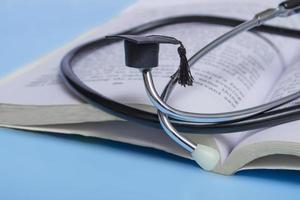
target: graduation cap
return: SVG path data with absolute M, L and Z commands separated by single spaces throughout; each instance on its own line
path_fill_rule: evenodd
M 106 39 L 120 39 L 124 40 L 125 60 L 126 66 L 139 69 L 150 69 L 158 66 L 159 60 L 159 44 L 168 44 L 179 45 L 178 50 L 179 55 L 180 59 L 179 71 L 174 74 L 178 83 L 184 86 L 187 85 L 192 85 L 193 81 L 193 78 L 191 74 L 189 65 L 186 56 L 186 50 L 183 45 L 180 41 L 173 37 L 158 35 L 140 36 L 142 35 L 114 35 L 112 36 L 107 36 Z

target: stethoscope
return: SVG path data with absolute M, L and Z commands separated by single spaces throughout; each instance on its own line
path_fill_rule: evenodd
M 61 76 L 66 86 L 76 95 L 85 101 L 102 110 L 123 119 L 154 127 L 162 127 L 166 134 L 186 150 L 191 153 L 192 158 L 204 169 L 209 170 L 213 170 L 219 161 L 219 153 L 214 149 L 205 145 L 197 144 L 187 138 L 177 130 L 196 134 L 222 134 L 269 127 L 300 119 L 300 106 L 298 105 L 285 108 L 277 108 L 300 97 L 300 91 L 296 92 L 285 97 L 265 104 L 241 110 L 230 112 L 210 114 L 195 113 L 187 112 L 171 107 L 167 102 L 174 88 L 177 83 L 184 86 L 193 84 L 193 77 L 190 71 L 190 67 L 209 52 L 233 37 L 243 32 L 250 30 L 296 38 L 300 38 L 300 31 L 286 28 L 263 25 L 266 22 L 277 17 L 285 17 L 293 15 L 300 12 L 300 0 L 290 0 L 282 3 L 276 8 L 272 9 L 268 9 L 255 15 L 254 18 L 248 21 L 243 21 L 235 19 L 212 16 L 200 16 L 196 15 L 175 17 L 158 20 L 143 24 L 113 36 L 103 38 L 78 46 L 65 55 L 61 63 Z M 142 74 L 145 89 L 150 100 L 157 110 L 157 114 L 131 107 L 115 101 L 103 95 L 89 87 L 77 77 L 72 68 L 72 62 L 76 56 L 92 48 L 102 48 L 115 42 L 120 40 L 124 40 L 125 58 L 126 66 L 139 69 Z M 188 61 L 187 59 L 185 49 L 182 43 L 175 38 L 166 36 L 158 35 L 142 36 L 138 34 L 163 26 L 191 22 L 196 22 L 229 26 L 236 26 L 232 30 L 219 37 L 194 54 Z M 159 44 L 163 43 L 178 45 L 178 53 L 180 57 L 180 62 L 179 69 L 171 76 L 170 80 L 165 87 L 161 95 L 156 91 L 151 72 L 153 68 L 158 66 L 158 60 Z

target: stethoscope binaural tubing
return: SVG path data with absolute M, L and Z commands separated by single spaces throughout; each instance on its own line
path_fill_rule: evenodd
M 113 43 L 113 41 L 102 38 L 97 40 L 84 44 L 73 49 L 64 57 L 61 63 L 61 74 L 64 81 L 71 90 L 79 97 L 89 103 L 103 110 L 120 118 L 153 127 L 160 128 L 160 125 L 157 114 L 138 109 L 122 104 L 100 94 L 96 91 L 90 88 L 83 83 L 72 70 L 72 60 L 79 54 L 92 48 L 100 48 Z M 174 119 L 171 119 L 172 123 L 178 130 L 197 134 L 208 134 L 229 133 L 242 131 L 269 127 L 300 119 L 300 105 L 290 107 L 266 112 L 246 118 L 241 121 L 233 121 L 221 123 L 204 123 L 200 125 L 198 124 L 185 122 L 184 124 Z M 242 20 L 212 16 L 204 16 L 195 15 L 191 16 L 182 16 L 163 19 L 158 20 L 144 24 L 118 34 L 139 34 L 157 28 L 168 25 L 183 23 L 193 23 L 197 22 L 201 23 L 222 25 L 229 26 L 235 26 L 243 22 Z M 250 30 L 296 38 L 300 38 L 300 31 L 291 29 L 264 25 Z

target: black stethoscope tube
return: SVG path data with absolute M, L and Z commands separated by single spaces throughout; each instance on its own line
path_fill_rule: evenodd
M 138 123 L 157 128 L 161 128 L 157 114 L 138 109 L 122 104 L 102 95 L 85 85 L 77 76 L 73 71 L 72 66 L 73 59 L 79 54 L 93 48 L 100 48 L 114 43 L 114 41 L 101 38 L 77 47 L 70 51 L 63 59 L 61 63 L 61 76 L 68 87 L 70 89 L 79 97 L 85 101 L 104 111 L 123 119 L 136 122 Z M 181 124 L 175 120 L 172 121 L 177 129 L 184 132 L 199 134 L 211 134 L 230 133 L 256 129 L 265 128 L 300 119 L 300 106 L 292 106 L 292 107 L 270 111 L 259 115 L 247 118 L 241 121 L 222 123 L 197 125 L 189 124 Z M 117 34 L 140 34 L 147 31 L 164 26 L 183 23 L 199 23 L 220 25 L 229 26 L 236 26 L 244 21 L 236 19 L 211 16 L 204 16 L 195 15 L 191 16 L 182 16 L 163 19 L 150 22 L 122 32 Z M 271 26 L 266 25 L 262 25 L 250 31 L 256 31 L 283 36 L 296 38 L 300 38 L 300 31 L 291 29 Z

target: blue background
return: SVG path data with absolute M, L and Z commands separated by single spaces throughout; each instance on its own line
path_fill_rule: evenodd
M 125 144 L 78 136 L 66 136 L 57 134 L 35 133 L 4 129 L 0 129 L 0 199 L 6 200 L 15 199 L 41 199 L 45 200 L 68 199 L 204 199 L 280 199 L 299 198 L 300 180 L 300 173 L 289 171 L 276 171 L 260 170 L 241 172 L 234 176 L 229 177 L 205 172 L 201 170 L 191 161 L 157 151 Z M 29 0 L 25 1 L 17 0 L 0 0 L 0 75 L 2 76 L 15 69 L 70 41 L 76 36 L 95 26 L 99 25 L 118 13 L 123 8 L 134 2 L 133 0 L 87 0 L 83 1 L 77 0 Z

